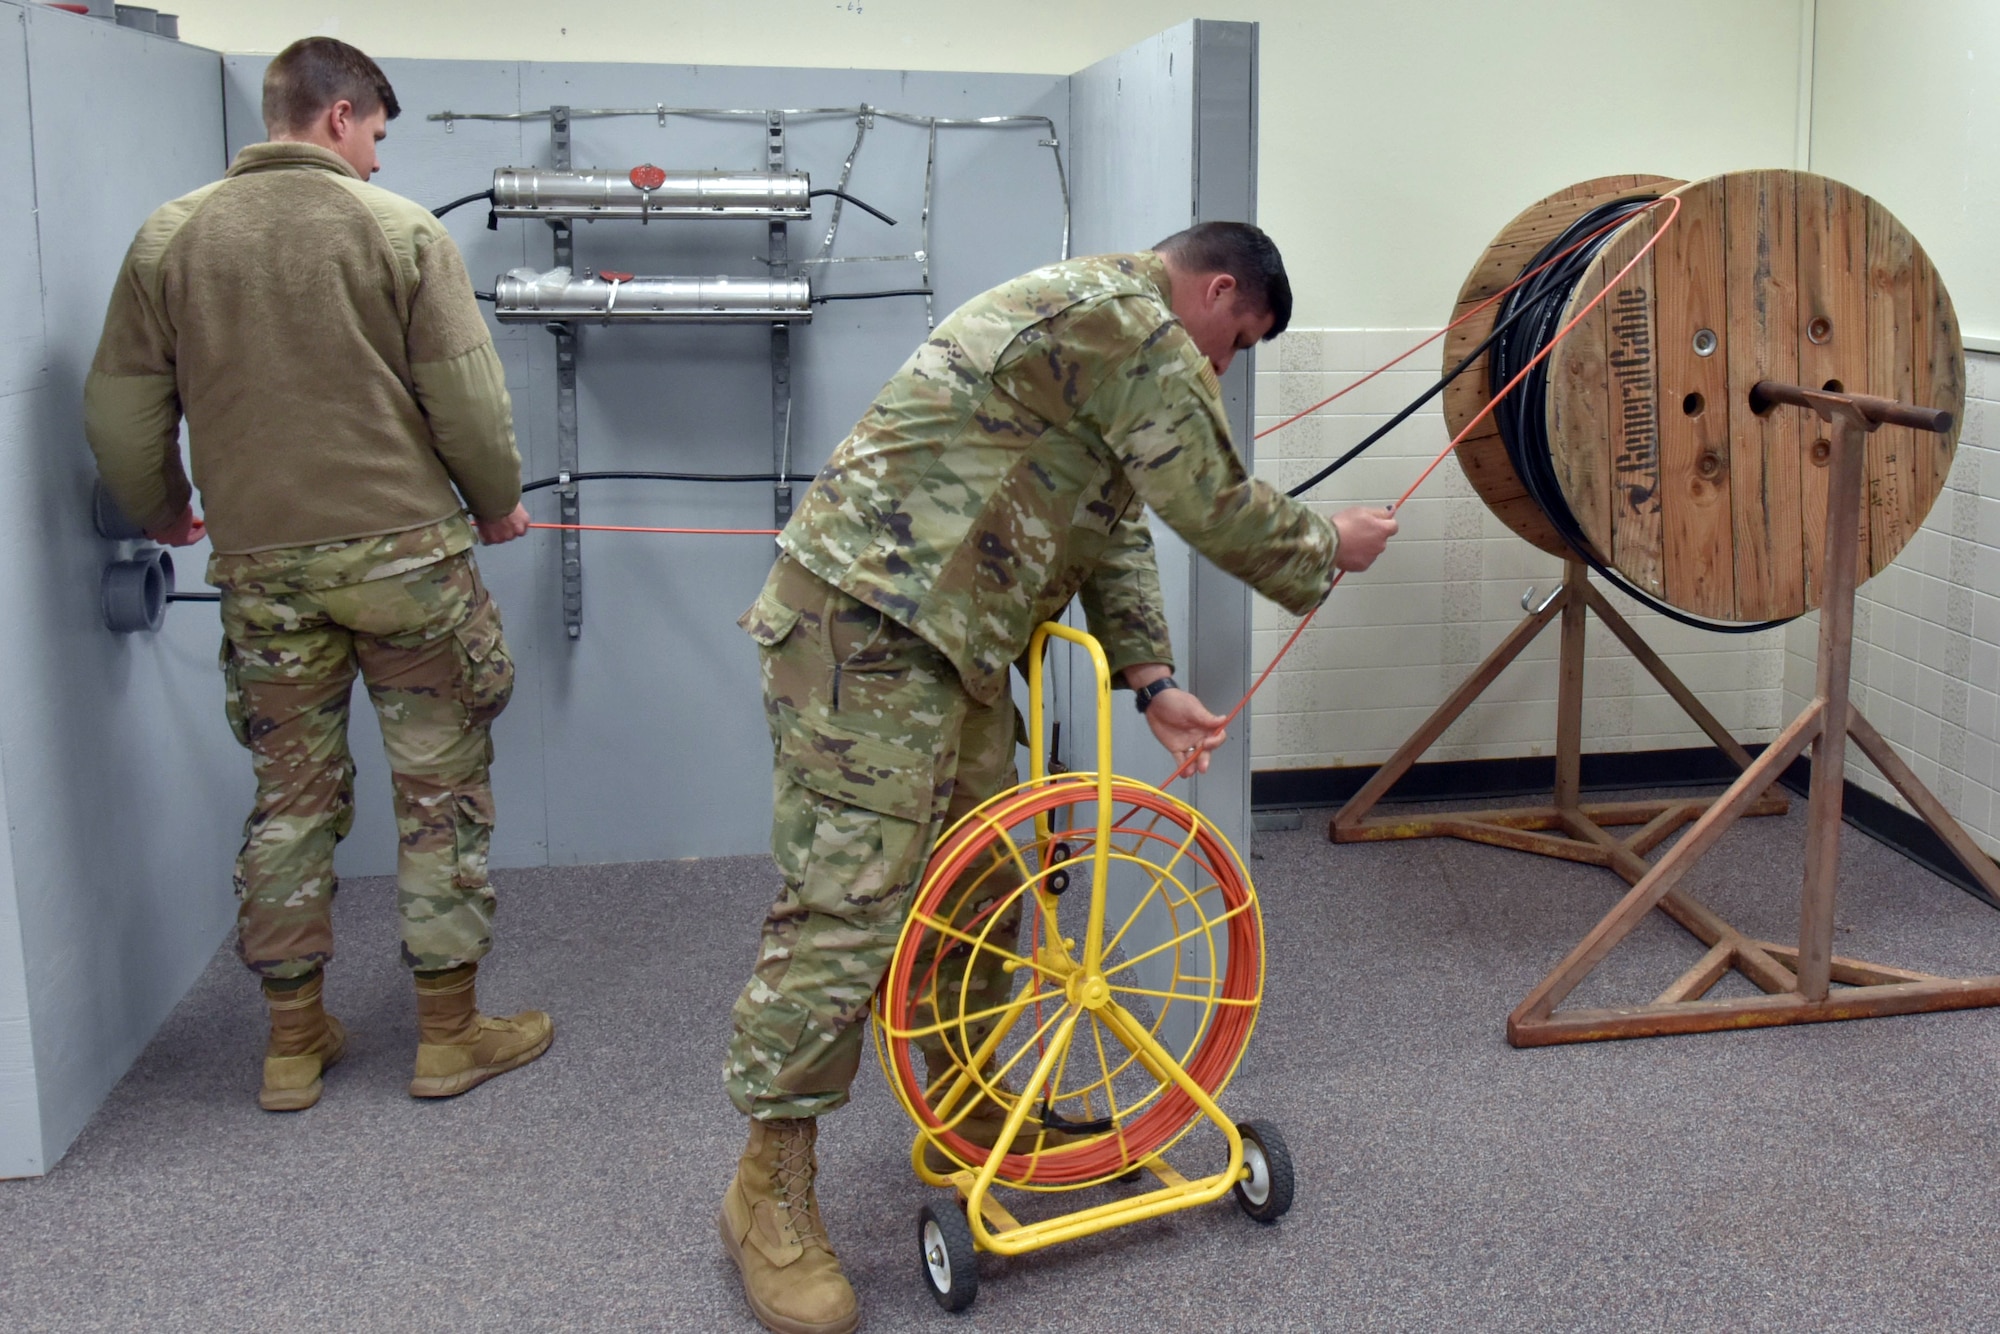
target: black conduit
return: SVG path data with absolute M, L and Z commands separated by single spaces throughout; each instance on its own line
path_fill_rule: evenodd
M 812 304 L 821 304 L 834 301 L 865 300 L 900 297 L 929 296 L 933 295 L 932 289 L 924 288 L 913 288 L 847 293 L 832 293 L 811 297 Z
M 656 471 L 586 471 L 569 473 L 567 481 L 626 480 L 729 483 L 812 482 L 817 474 L 788 474 L 783 477 L 773 473 L 755 474 L 712 474 Z M 564 485 L 562 477 L 548 477 L 524 483 L 521 488 L 523 493 Z
M 464 205 L 480 200 L 492 201 L 493 193 L 490 188 L 460 198 L 432 211 L 435 217 L 442 217 L 448 213 Z
M 879 209 L 852 195 L 834 187 L 809 191 L 809 199 L 824 196 L 833 196 L 852 204 L 875 216 L 891 226 L 897 225 L 897 221 Z

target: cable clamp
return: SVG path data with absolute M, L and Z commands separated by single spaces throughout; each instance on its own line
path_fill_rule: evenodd
M 1051 137 L 1038 140 L 1038 146 L 1054 149 L 1059 148 L 1061 144 L 1059 139 Z

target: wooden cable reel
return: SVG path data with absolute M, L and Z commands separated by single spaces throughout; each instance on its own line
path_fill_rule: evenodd
M 1963 353 L 1953 309 L 1935 270 L 1911 234 L 1874 200 L 1827 178 L 1783 170 L 1734 173 L 1690 184 L 1641 174 L 1596 178 L 1546 198 L 1517 217 L 1487 249 L 1460 292 L 1459 316 L 1516 281 L 1551 244 L 1588 216 L 1611 227 L 1565 297 L 1552 273 L 1547 296 L 1564 310 L 1537 309 L 1505 338 L 1531 350 L 1601 294 L 1605 299 L 1549 352 L 1544 402 L 1513 400 L 1527 416 L 1512 449 L 1491 417 L 1457 447 L 1460 463 L 1479 496 L 1510 529 L 1566 563 L 1562 585 L 1529 613 L 1334 817 L 1328 833 L 1337 843 L 1450 836 L 1608 868 L 1633 888 L 1508 1017 L 1507 1036 L 1517 1047 L 2000 1005 L 2000 975 L 1953 979 L 1832 954 L 1846 743 L 1851 739 L 1964 865 L 1969 877 L 2000 903 L 2000 871 L 1850 701 L 1849 678 L 1855 584 L 1889 565 L 1918 528 L 1946 482 L 1964 406 Z M 1483 811 L 1371 817 L 1372 809 L 1544 628 L 1561 625 L 1553 802 Z M 1580 799 L 1586 611 L 1607 627 L 1742 773 L 1721 796 L 1592 803 Z M 1586 561 L 1669 615 L 1722 629 L 1753 628 L 1821 608 L 1815 695 L 1754 759 L 1587 577 Z M 1679 888 L 1685 873 L 1739 818 L 1786 811 L 1772 784 L 1810 746 L 1812 771 L 1798 945 L 1751 938 Z M 1579 1011 L 1558 1008 L 1583 978 L 1654 909 L 1680 924 L 1708 950 L 1652 1001 Z M 1492 402 L 1492 355 L 1485 353 L 1446 389 L 1445 416 L 1457 435 Z M 1496 303 L 1447 335 L 1445 366 L 1455 367 L 1492 335 L 1507 303 Z M 1616 218 L 1597 209 L 1670 193 L 1679 203 Z M 1707 996 L 1732 971 L 1762 993 L 1746 999 Z M 1655 861 L 1647 855 L 1685 830 Z
M 1756 410 L 1748 390 L 1761 379 L 1829 388 L 1938 407 L 1953 413 L 1954 427 L 1943 436 L 1886 426 L 1869 438 L 1860 576 L 1886 569 L 1914 533 L 1945 484 L 1964 408 L 1963 356 L 1957 321 L 1942 282 L 1916 239 L 1881 204 L 1834 180 L 1791 170 L 1735 172 L 1692 183 L 1647 175 L 1604 176 L 1551 195 L 1517 216 L 1479 258 L 1459 295 L 1459 314 L 1518 279 L 1537 252 L 1583 214 L 1614 200 L 1672 193 L 1681 214 L 1623 283 L 1550 353 L 1546 411 L 1550 462 L 1589 555 L 1655 599 L 1695 616 L 1726 622 L 1783 621 L 1819 606 L 1828 445 L 1799 415 Z M 1490 417 L 1456 452 L 1481 499 L 1514 531 L 1552 555 L 1570 556 L 1556 525 L 1531 496 Z M 1570 297 L 1565 321 L 1596 296 L 1666 218 L 1664 207 L 1628 220 L 1599 252 Z M 1452 432 L 1463 430 L 1492 397 L 1484 355 L 1445 391 L 1445 412 Z M 1447 335 L 1444 364 L 1454 365 L 1492 332 L 1498 305 Z

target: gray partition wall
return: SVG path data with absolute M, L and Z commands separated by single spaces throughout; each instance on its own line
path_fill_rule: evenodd
M 93 533 L 89 505 L 94 469 L 81 434 L 81 388 L 119 263 L 137 227 L 157 204 L 213 180 L 225 164 L 218 55 L 45 7 L 0 1 L 0 250 L 0 290 L 7 304 L 0 349 L 0 532 L 9 576 L 0 587 L 0 801 L 5 801 L 0 862 L 0 1177 L 40 1172 L 56 1160 L 211 957 L 233 916 L 229 866 L 252 789 L 247 766 L 219 717 L 214 610 L 177 608 L 157 635 L 112 636 L 96 609 L 99 569 L 122 550 Z
M 1256 221 L 1256 24 L 1193 20 L 1162 33 L 1071 77 L 1071 166 L 1076 181 L 1077 253 L 1136 251 L 1199 221 Z M 1181 681 L 1216 712 L 1226 712 L 1249 689 L 1251 652 L 1248 589 L 1200 556 L 1155 517 L 1152 525 Z M 1186 780 L 1176 794 L 1203 809 L 1247 858 L 1250 851 L 1250 717 L 1246 709 L 1205 774 Z M 1119 771 L 1157 784 L 1173 767 L 1136 712 L 1121 707 L 1115 720 L 1113 742 Z M 1072 767 L 1094 767 L 1088 681 L 1074 661 L 1059 671 L 1065 736 L 1078 739 Z M 1251 464 L 1254 351 L 1237 356 L 1222 383 L 1235 444 L 1247 467 Z
M 234 917 L 229 872 L 252 782 L 221 715 L 215 607 L 178 603 L 158 633 L 116 637 L 98 623 L 98 571 L 131 548 L 98 539 L 87 520 L 92 469 L 80 425 L 80 388 L 120 256 L 150 209 L 219 175 L 231 151 L 261 137 L 257 91 L 265 58 L 218 55 L 14 0 L 0 0 L 0 168 L 35 187 L 0 199 L 0 286 L 11 316 L 0 333 L 0 508 L 16 575 L 6 586 L 0 745 L 0 1176 L 36 1173 L 52 1164 L 218 946 Z M 1061 256 L 1065 210 L 1051 137 L 1060 143 L 1074 197 L 1072 251 L 1138 248 L 1200 216 L 1249 216 L 1254 137 L 1254 26 L 1188 24 L 1125 55 L 1124 97 L 1112 61 L 1073 79 L 1049 76 L 462 61 L 384 61 L 404 109 L 383 147 L 381 185 L 432 206 L 487 187 L 496 167 L 553 163 L 547 108 L 878 108 L 948 119 L 1032 114 L 1050 123 L 937 130 L 878 115 L 861 128 L 856 113 L 788 115 L 787 165 L 832 186 L 852 157 L 847 189 L 898 219 L 893 228 L 848 206 L 831 250 L 824 249 L 830 200 L 788 230 L 790 256 L 837 260 L 812 268 L 817 294 L 920 287 L 919 264 L 866 258 L 927 249 L 937 318 L 986 287 Z M 497 726 L 498 868 L 762 852 L 768 835 L 769 760 L 751 644 L 733 625 L 770 566 L 770 538 L 584 534 L 581 635 L 565 632 L 557 534 L 544 531 L 480 555 L 520 668 L 516 698 Z M 581 326 L 576 403 L 580 469 L 758 473 L 771 469 L 774 430 L 768 326 Z M 797 470 L 813 472 L 928 330 L 923 299 L 825 303 L 791 336 L 792 446 Z M 579 167 L 762 168 L 763 122 L 654 113 L 574 121 L 572 159 Z M 578 225 L 576 266 L 652 274 L 763 276 L 768 230 L 755 222 Z M 1167 536 L 1161 562 L 1187 679 L 1217 704 L 1240 695 L 1250 639 L 1243 595 Z M 770 528 L 769 486 L 603 482 L 582 487 L 584 523 Z M 495 325 L 529 478 L 557 472 L 555 341 L 540 326 Z M 338 860 L 343 875 L 391 872 L 395 842 L 379 740 L 368 709 L 355 708 L 359 819 Z M 447 218 L 480 288 L 515 266 L 550 267 L 553 242 L 545 223 L 487 220 L 474 204 Z M 1247 831 L 1248 744 L 1239 738 L 1196 793 L 1234 838 Z M 1160 751 L 1122 710 L 1121 768 L 1154 778 Z M 1225 381 L 1247 440 L 1247 364 Z M 205 547 L 178 553 L 183 588 L 199 585 Z M 556 518 L 555 494 L 530 498 L 537 519 Z M 931 242 L 921 241 L 926 175 L 931 176 Z M 429 119 L 442 111 L 515 119 Z
M 1194 223 L 1215 220 L 1255 221 L 1257 24 L 1197 20 L 1178 25 L 1071 78 L 1072 155 L 1080 252 L 1138 250 Z M 1249 591 L 1201 557 L 1154 515 L 1152 528 L 1181 681 L 1216 712 L 1225 712 L 1241 698 L 1251 679 Z M 1176 991 L 1175 976 L 1221 977 L 1225 963 L 1202 937 L 1189 938 L 1176 950 L 1154 952 L 1188 928 L 1153 895 L 1165 890 L 1151 873 L 1125 863 L 1114 867 L 1106 895 L 1113 925 L 1123 922 L 1123 956 L 1151 956 L 1135 966 L 1142 985 L 1158 992 Z M 1173 792 L 1208 815 L 1247 860 L 1250 855 L 1250 717 L 1246 709 L 1206 773 L 1184 779 Z M 1083 655 L 1063 652 L 1055 674 L 1055 714 L 1064 719 L 1065 761 L 1077 769 L 1095 768 L 1092 682 Z M 1114 696 L 1113 741 L 1116 772 L 1161 785 L 1174 765 L 1123 695 Z M 1251 463 L 1254 351 L 1237 356 L 1221 382 L 1235 444 L 1247 466 Z M 1169 1005 L 1157 1031 L 1172 1049 L 1183 1050 L 1196 1033 L 1196 1007 Z

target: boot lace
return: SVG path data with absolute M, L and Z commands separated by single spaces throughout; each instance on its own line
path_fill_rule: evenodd
M 812 1135 L 795 1131 L 779 1136 L 773 1180 L 784 1211 L 786 1231 L 790 1234 L 789 1239 L 802 1245 L 815 1242 L 823 1246 L 830 1246 L 818 1209 L 814 1187 L 816 1168 Z

